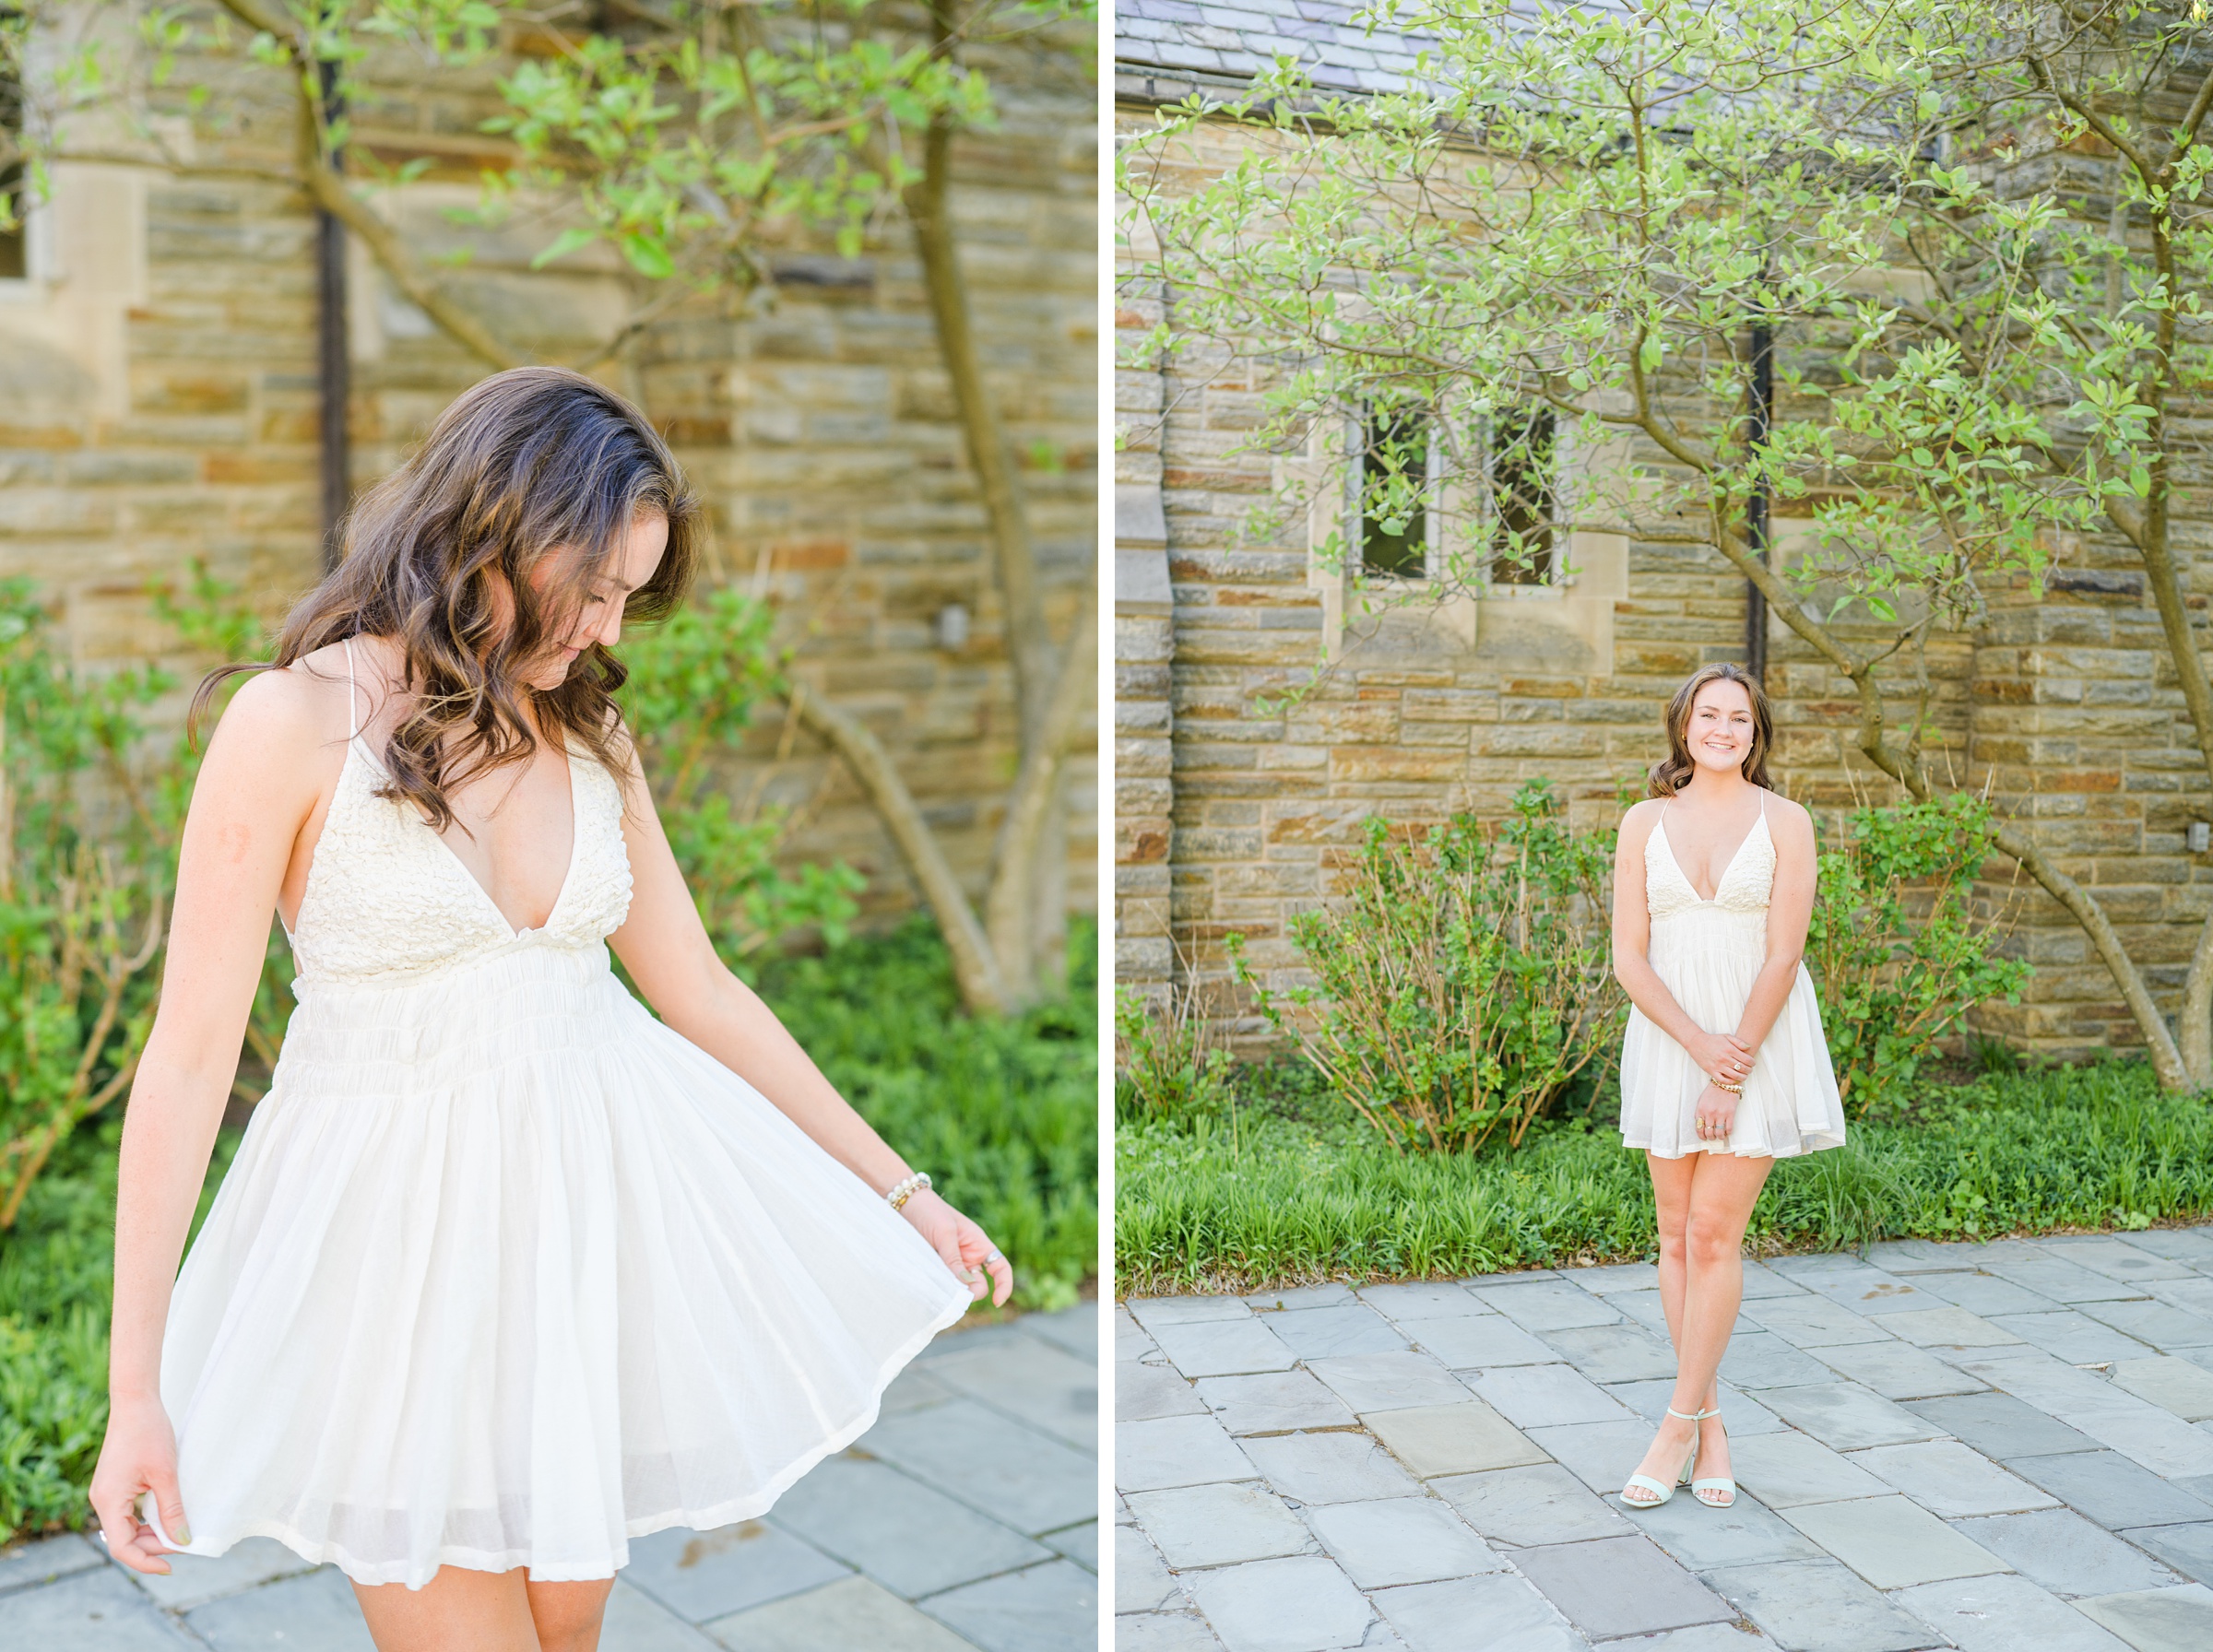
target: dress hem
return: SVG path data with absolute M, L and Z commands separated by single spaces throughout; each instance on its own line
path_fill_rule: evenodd
M 246 1538 L 269 1537 L 312 1564 L 336 1564 L 351 1581 L 368 1587 L 401 1583 L 411 1591 L 426 1587 L 446 1566 L 497 1573 L 528 1566 L 530 1581 L 568 1582 L 611 1578 L 629 1562 L 628 1540 L 680 1525 L 704 1531 L 764 1515 L 783 1493 L 826 1457 L 848 1446 L 877 1422 L 883 1393 L 904 1367 L 943 1330 L 965 1315 L 973 1301 L 964 1298 L 933 1319 L 880 1366 L 875 1394 L 862 1414 L 798 1457 L 765 1488 L 707 1508 L 666 1510 L 624 1521 L 622 1557 L 611 1564 L 584 1560 L 534 1566 L 526 1552 L 440 1548 L 431 1571 L 416 1581 L 417 1568 L 408 1562 L 365 1564 L 338 1545 L 308 1538 L 290 1526 L 273 1520 L 248 1521 L 225 1538 L 178 1545 L 170 1542 L 157 1517 L 153 1523 L 166 1552 L 215 1559 Z
M 1715 1146 L 1699 1145 L 1687 1147 L 1677 1152 L 1665 1152 L 1652 1147 L 1650 1141 L 1632 1140 L 1626 1134 L 1623 1139 L 1624 1149 L 1645 1151 L 1660 1158 L 1674 1161 L 1697 1153 L 1724 1153 L 1742 1158 L 1767 1157 L 1780 1159 L 1810 1155 L 1814 1152 L 1843 1146 L 1842 1139 L 1827 1139 L 1817 1137 L 1810 1138 L 1811 1146 L 1803 1139 L 1800 1145 L 1788 1150 L 1771 1149 L 1764 1152 L 1729 1147 L 1725 1144 Z

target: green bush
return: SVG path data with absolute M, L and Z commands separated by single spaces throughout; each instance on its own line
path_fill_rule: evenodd
M 89 678 L 73 670 L 27 580 L 0 581 L 0 1231 L 17 1220 L 35 1179 L 79 1120 L 97 1113 L 126 1087 L 150 1021 L 163 921 L 172 883 L 177 819 L 170 792 L 149 784 L 137 749 L 145 734 L 137 714 L 172 681 L 148 666 Z
M 774 643 L 775 610 L 732 587 L 704 594 L 660 624 L 632 631 L 619 653 L 631 675 L 620 695 L 627 723 L 637 738 L 660 818 L 702 918 L 724 960 L 737 963 L 801 927 L 812 927 L 833 945 L 844 938 L 866 880 L 845 862 L 809 862 L 787 873 L 775 860 L 793 824 L 787 809 L 735 800 L 718 763 L 742 740 L 763 704 L 782 692 L 785 652 Z
M 1316 981 L 1277 996 L 1253 976 L 1237 937 L 1230 938 L 1233 962 L 1268 1020 L 1381 1138 L 1399 1150 L 1470 1150 L 1496 1139 L 1514 1147 L 1589 1067 L 1598 1074 L 1616 1057 L 1627 1000 L 1612 977 L 1606 896 L 1615 833 L 1570 832 L 1545 782 L 1523 785 L 1505 822 L 1491 825 L 1460 814 L 1414 844 L 1394 836 L 1384 820 L 1369 820 L 1359 857 L 1347 871 L 1340 901 L 1296 914 L 1290 930 Z
M 1365 1129 L 1252 1108 L 1233 1153 L 1222 1126 L 1129 1125 L 1118 1133 L 1116 1232 L 1118 1290 L 1132 1293 L 1254 1289 L 1300 1280 L 1450 1277 L 1515 1268 L 1649 1257 L 1657 1244 L 1643 1155 L 1623 1150 L 1616 1133 L 1580 1119 L 1540 1127 L 1516 1154 L 1392 1154 Z M 2065 1229 L 2129 1229 L 2213 1213 L 2213 1109 L 2204 1098 L 2164 1095 L 2146 1065 L 2117 1062 L 2025 1075 L 1988 1075 L 1955 1091 L 1923 1092 L 1916 1119 L 1854 1123 L 1849 1146 L 1778 1163 L 1755 1210 L 1748 1233 L 1754 1249 L 1828 1248 L 1886 1237 L 1981 1238 Z
M 1211 1017 L 1199 987 L 1189 973 L 1157 997 L 1148 998 L 1128 989 L 1118 990 L 1116 1000 L 1118 1051 L 1116 1095 L 1118 1120 L 1187 1122 L 1218 1114 L 1235 1103 L 1235 1057 L 1214 1039 Z
M 82 1528 L 92 1520 L 86 1495 L 106 1424 L 116 1162 L 121 1119 L 88 1119 L 62 1142 L 28 1194 L 14 1228 L 0 1236 L 0 1544 L 18 1533 L 61 1526 Z M 196 1233 L 237 1145 L 235 1133 L 219 1136 L 191 1231 Z
M 1972 888 L 1992 851 L 1994 823 L 1986 803 L 1958 793 L 1922 802 L 1858 809 L 1850 817 L 1842 843 L 1819 854 L 1817 894 L 1808 929 L 1806 962 L 1818 987 L 1824 1027 L 1843 1099 L 1857 1115 L 1894 1112 L 1904 1104 L 1922 1068 L 1976 1002 L 2001 997 L 2015 1003 L 2030 971 L 2027 962 L 1993 956 L 2008 926 L 1976 917 Z M 1986 1052 L 1978 1057 L 1984 1066 L 1997 1065 Z

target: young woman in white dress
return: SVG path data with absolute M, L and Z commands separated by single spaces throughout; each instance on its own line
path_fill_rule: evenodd
M 589 1652 L 628 1540 L 673 1525 L 709 1528 L 759 1515 L 810 1466 L 867 1429 L 895 1371 L 987 1289 L 1005 1302 L 1012 1270 L 976 1226 L 931 1193 L 830 1085 L 765 1006 L 718 962 L 681 879 L 614 701 L 621 620 L 668 614 L 691 574 L 699 512 L 659 436 L 631 405 L 579 374 L 528 368 L 481 382 L 444 414 L 420 451 L 353 512 L 343 561 L 289 617 L 275 663 L 242 686 L 214 733 L 185 822 L 163 990 L 126 1113 L 120 1168 L 109 1423 L 91 1496 L 110 1552 L 141 1573 L 263 1534 L 348 1573 L 381 1652 Z M 231 1082 L 273 909 L 293 942 L 298 1002 L 275 1074 L 180 1274 L 177 1263 Z M 609 943 L 659 1019 L 625 992 L 609 966 Z
M 1666 1502 L 1684 1482 L 1702 1503 L 1728 1507 L 1735 1494 L 1719 1404 L 1718 1374 L 1742 1301 L 1742 1243 L 1752 1209 L 1775 1160 L 1842 1144 L 1846 1127 L 1810 977 L 1801 962 L 1816 889 L 1816 838 L 1807 810 L 1772 792 L 1765 765 L 1772 737 L 1769 705 L 1758 681 L 1731 664 L 1699 669 L 1674 696 L 1666 712 L 1670 756 L 1651 771 L 1651 796 L 1630 808 L 1618 831 L 1613 918 L 1613 967 L 1632 1002 L 1620 1066 L 1624 1145 L 1645 1150 L 1656 1198 L 1660 1297 L 1679 1367 L 1666 1418 L 1619 1497 L 1631 1508 Z

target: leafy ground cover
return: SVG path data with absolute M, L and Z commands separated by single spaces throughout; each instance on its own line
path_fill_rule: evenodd
M 946 1196 L 982 1222 L 1017 1266 L 1022 1305 L 1050 1308 L 1072 1301 L 1096 1264 L 1095 932 L 1086 924 L 1072 932 L 1068 992 L 1016 1019 L 986 1021 L 965 1016 L 935 928 L 917 920 L 886 936 L 859 940 L 821 955 L 768 962 L 756 986 L 842 1091 L 911 1162 L 929 1169 Z M 0 1544 L 25 1531 L 87 1525 L 86 1492 L 104 1429 L 118 1117 L 104 1115 L 78 1126 L 30 1189 L 17 1224 L 0 1236 Z M 227 1130 L 219 1138 L 199 1210 L 203 1217 L 239 1140 Z
M 1650 1257 L 1656 1246 L 1647 1172 L 1604 1115 L 1549 1120 L 1513 1153 L 1397 1155 L 1294 1068 L 1256 1074 L 1238 1106 L 1181 1124 L 1127 1122 L 1118 1131 L 1116 1236 L 1118 1289 L 1128 1293 L 1246 1290 L 1299 1281 L 1459 1276 L 1525 1268 Z M 1925 1086 L 1916 1105 L 1897 1121 L 1852 1122 L 1847 1147 L 1778 1164 L 1754 1213 L 1748 1241 L 1756 1252 L 1838 1248 L 1884 1237 L 1982 1238 L 2073 1229 L 2136 1228 L 2213 1212 L 2213 1102 L 2162 1093 L 2147 1064 L 2117 1061 L 2079 1068 L 1982 1075 L 1954 1086 Z

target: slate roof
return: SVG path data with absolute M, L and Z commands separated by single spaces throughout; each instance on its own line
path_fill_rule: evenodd
M 1372 33 L 1352 19 L 1359 7 L 1336 0 L 1115 0 L 1116 66 L 1123 77 L 1146 77 L 1166 72 L 1165 78 L 1243 81 L 1280 55 L 1291 55 L 1307 65 L 1318 87 L 1333 90 L 1379 92 L 1402 89 L 1413 78 L 1417 53 L 1434 42 L 1426 37 L 1379 30 Z

